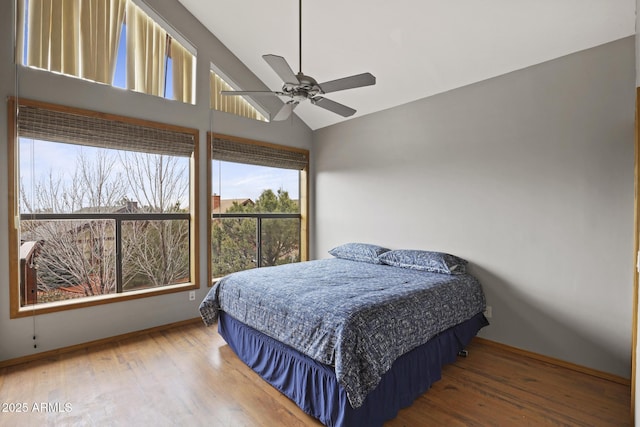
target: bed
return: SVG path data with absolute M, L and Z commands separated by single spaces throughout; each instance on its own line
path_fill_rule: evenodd
M 217 324 L 221 335 L 240 359 L 309 414 L 328 426 L 379 426 L 396 415 L 399 409 L 408 406 L 440 378 L 442 365 L 454 362 L 458 354 L 487 322 L 483 315 L 485 300 L 480 283 L 465 271 L 465 260 L 438 252 L 414 251 L 391 251 L 374 245 L 348 244 L 332 249 L 333 258 L 243 271 L 226 276 L 215 284 L 200 305 L 200 313 L 206 325 Z

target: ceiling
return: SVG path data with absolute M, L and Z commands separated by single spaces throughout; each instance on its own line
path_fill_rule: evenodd
M 377 79 L 377 85 L 328 94 L 328 98 L 358 110 L 352 118 L 382 110 L 490 78 L 635 34 L 635 0 L 334 0 L 304 0 L 302 6 L 302 71 L 321 82 L 370 71 Z M 271 90 L 281 90 L 282 82 L 261 57 L 267 53 L 284 56 L 294 72 L 298 72 L 298 1 L 294 0 L 206 0 L 178 0 L 195 16 Z M 294 111 L 311 129 L 319 129 L 347 119 L 305 102 Z

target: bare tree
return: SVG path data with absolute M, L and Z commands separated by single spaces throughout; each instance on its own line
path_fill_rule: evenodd
M 118 260 L 115 221 L 106 219 L 92 220 L 24 220 L 21 224 L 21 236 L 23 240 L 44 242 L 38 261 L 38 285 L 40 290 L 49 291 L 58 288 L 81 290 L 85 296 L 116 292 L 116 263 L 120 261 L 124 289 L 162 286 L 189 280 L 189 220 L 152 219 L 143 218 L 123 220 L 120 235 L 122 250 Z M 21 187 L 21 213 L 116 213 L 124 208 L 129 213 L 160 213 L 185 212 L 180 206 L 189 189 L 188 166 L 189 159 L 143 153 L 121 152 L 114 154 L 107 150 L 98 150 L 90 154 L 81 149 L 73 164 L 75 168 L 67 173 L 50 171 L 46 177 L 32 184 L 31 193 Z
M 189 280 L 189 226 L 187 220 L 160 220 L 158 221 L 137 221 L 128 225 L 123 235 L 123 279 L 125 287 L 146 286 L 163 286 Z M 121 156 L 130 190 L 134 198 L 140 202 L 144 211 L 155 213 L 185 212 L 180 206 L 183 199 L 189 190 L 188 169 L 188 159 L 162 155 L 126 153 Z
M 21 222 L 21 240 L 40 241 L 44 242 L 43 249 L 38 258 L 38 289 L 47 291 L 63 287 L 79 289 L 85 296 L 109 293 L 115 291 L 115 261 L 114 228 L 113 221 L 101 220 L 26 220 Z M 95 157 L 89 158 L 81 150 L 74 162 L 75 169 L 68 174 L 50 170 L 45 178 L 35 181 L 31 193 L 21 186 L 22 213 L 45 213 L 61 214 L 75 212 L 84 210 L 88 212 L 103 212 L 117 200 L 123 200 L 125 187 L 120 178 L 113 172 L 117 158 L 101 149 Z
M 74 169 L 68 173 L 50 170 L 45 178 L 34 181 L 32 189 L 27 189 L 21 184 L 20 192 L 22 205 L 21 212 L 28 213 L 48 212 L 53 213 L 69 213 L 84 209 L 98 209 L 116 206 L 125 196 L 126 187 L 119 173 L 114 172 L 117 162 L 117 157 L 104 150 L 99 150 L 94 157 L 88 158 L 85 152 L 81 150 L 75 160 L 65 164 L 74 165 Z
M 48 291 L 61 288 L 72 289 L 85 296 L 113 293 L 115 289 L 115 248 L 113 244 L 113 222 L 104 220 L 92 221 L 37 221 L 38 225 L 34 227 L 34 232 L 44 244 L 38 260 L 38 289 Z
M 189 280 L 189 241 L 188 222 L 184 220 L 164 220 L 160 221 L 137 221 L 128 225 L 123 231 L 123 280 L 125 288 L 155 287 L 179 283 Z
M 116 156 L 104 150 L 100 150 L 91 158 L 87 158 L 86 153 L 81 150 L 78 157 L 74 177 L 72 180 L 72 190 L 69 195 L 69 206 L 72 212 L 80 207 L 92 207 L 109 208 L 118 205 L 126 196 L 126 186 L 120 173 L 116 172 L 117 160 Z
M 148 212 L 175 212 L 189 191 L 188 159 L 158 154 L 152 154 L 127 152 L 121 154 L 121 160 L 125 170 L 126 179 L 129 185 L 129 189 L 134 199 L 139 201 Z

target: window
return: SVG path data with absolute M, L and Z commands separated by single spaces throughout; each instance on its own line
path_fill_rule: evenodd
M 10 164 L 9 177 L 11 188 L 9 203 L 15 223 L 9 234 L 11 242 L 10 261 L 17 268 L 11 268 L 11 316 L 29 315 L 35 311 L 46 312 L 82 305 L 88 305 L 196 288 L 197 226 L 195 215 L 198 210 L 193 177 L 197 176 L 198 130 L 190 129 L 21 99 L 11 99 L 9 107 L 9 127 L 14 133 L 10 140 Z
M 16 57 L 18 63 L 29 66 L 141 92 L 193 104 L 195 103 L 195 49 L 152 10 L 141 2 L 137 5 L 131 0 L 19 0 L 18 15 L 18 39 Z
M 307 192 L 308 151 L 304 150 L 209 133 L 212 159 L 211 234 L 211 263 L 212 277 L 217 278 L 234 271 L 308 260 L 307 247 L 308 198 Z
M 223 78 L 221 71 L 210 70 L 210 108 L 244 117 L 267 122 L 268 115 L 255 101 L 239 96 L 226 96 L 221 94 L 221 91 L 229 91 L 238 90 L 238 87 L 230 85 L 228 78 Z

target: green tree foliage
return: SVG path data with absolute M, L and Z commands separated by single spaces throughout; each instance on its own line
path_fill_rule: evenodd
M 212 232 L 212 269 L 214 277 L 219 277 L 229 273 L 257 267 L 257 218 L 216 218 L 214 214 Z M 299 261 L 300 221 L 296 219 L 264 218 L 262 222 L 262 255 L 261 266 L 270 266 Z M 290 198 L 288 192 L 280 189 L 275 194 L 273 190 L 268 189 L 263 191 L 255 203 L 249 202 L 240 204 L 236 202 L 228 209 L 227 213 L 249 214 L 254 213 L 299 213 L 298 203 Z

